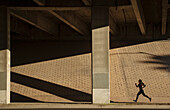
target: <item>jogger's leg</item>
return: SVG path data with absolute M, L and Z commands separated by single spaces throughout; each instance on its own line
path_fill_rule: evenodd
M 151 102 L 151 98 L 144 93 L 144 92 L 143 90 L 142 94 L 145 98 L 146 96 Z
M 137 102 L 139 96 L 141 93 L 141 91 L 140 90 L 137 94 L 136 99 Z
M 144 92 L 143 90 L 142 94 L 143 96 L 149 98 L 147 99 L 151 98 L 147 96 Z

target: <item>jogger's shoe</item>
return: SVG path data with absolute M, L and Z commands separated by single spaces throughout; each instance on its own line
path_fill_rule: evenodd
M 132 100 L 135 102 L 137 102 L 137 100 Z

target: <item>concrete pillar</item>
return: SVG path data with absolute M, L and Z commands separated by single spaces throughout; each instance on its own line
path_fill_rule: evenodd
M 108 7 L 100 6 L 94 6 L 93 4 L 92 11 L 92 70 L 93 82 L 92 80 L 93 89 L 92 93 L 93 97 L 93 103 L 98 103 L 105 104 L 110 103 L 110 78 L 109 59 L 109 9 Z
M 5 104 L 10 103 L 10 44 L 9 46 L 10 42 L 10 18 L 8 10 L 6 7 L 0 7 L 0 102 L 1 104 Z

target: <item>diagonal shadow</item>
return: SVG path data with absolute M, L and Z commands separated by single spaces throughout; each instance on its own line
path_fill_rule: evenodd
M 11 91 L 10 94 L 11 94 L 10 97 L 11 100 L 9 101 L 14 102 L 41 102 L 41 101 L 34 99 L 33 99 L 29 97 L 27 97 L 17 93 Z
M 151 59 L 155 60 L 153 61 L 144 61 L 141 63 L 155 64 L 160 64 L 164 66 L 155 67 L 155 69 L 158 69 L 168 71 L 166 72 L 170 73 L 170 55 L 165 55 L 157 56 L 159 55 L 154 55 L 150 57 L 152 58 Z
M 114 53 L 109 55 L 127 54 L 145 54 L 150 56 L 150 60 L 151 59 L 155 61 L 139 61 L 143 63 L 147 63 L 150 64 L 148 63 L 155 64 L 160 64 L 164 66 L 162 67 L 163 66 L 159 67 L 155 67 L 154 69 L 158 69 L 163 70 L 170 72 L 170 68 L 169 70 L 170 66 L 170 62 L 169 64 L 170 60 L 170 55 L 160 55 L 162 56 L 158 55 L 157 55 L 145 52 L 126 52 L 122 53 Z
M 92 102 L 92 95 L 84 92 L 80 91 L 70 88 L 66 87 L 56 84 L 45 81 L 38 79 L 23 75 L 17 73 L 11 72 L 11 82 L 13 82 L 21 84 L 27 86 L 43 91 L 50 93 L 55 95 L 72 101 L 83 102 Z

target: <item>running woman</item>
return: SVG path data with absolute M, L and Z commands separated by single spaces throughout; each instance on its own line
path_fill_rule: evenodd
M 149 99 L 151 102 L 151 98 L 147 96 L 144 92 L 143 88 L 146 86 L 142 81 L 141 79 L 138 80 L 139 84 L 137 86 L 137 83 L 135 83 L 136 87 L 139 87 L 139 92 L 137 93 L 136 100 L 133 101 L 136 102 L 137 102 L 139 95 L 141 94 L 145 97 Z

